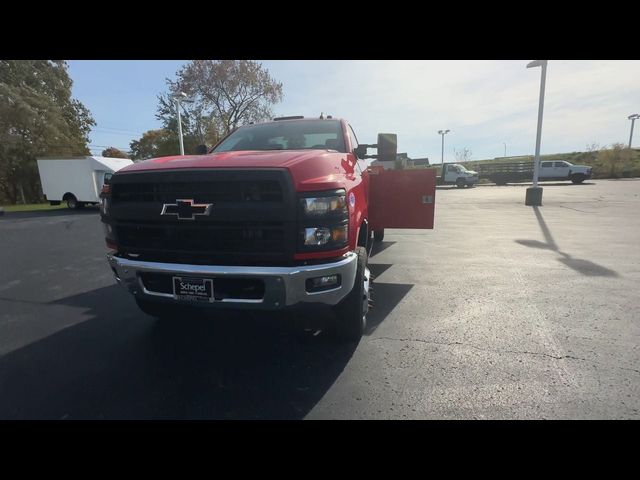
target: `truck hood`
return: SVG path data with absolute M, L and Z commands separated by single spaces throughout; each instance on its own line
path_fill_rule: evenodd
M 289 170 L 297 191 L 307 191 L 344 188 L 345 177 L 352 178 L 354 170 L 352 165 L 347 164 L 347 154 L 331 150 L 275 150 L 273 151 L 234 151 L 200 155 L 162 157 L 135 163 L 118 171 L 118 175 L 138 172 L 181 169 L 240 168 L 254 169 L 269 168 L 285 168 Z
M 336 155 L 338 152 L 327 150 L 275 150 L 273 151 L 234 151 L 215 153 L 204 155 L 192 155 L 161 157 L 135 163 L 120 170 L 121 173 L 157 170 L 207 168 L 291 168 L 302 162 L 320 157 Z

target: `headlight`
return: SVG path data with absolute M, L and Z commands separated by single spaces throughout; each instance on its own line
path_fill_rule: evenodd
M 348 224 L 335 227 L 313 227 L 304 229 L 304 246 L 323 246 L 331 243 L 337 246 L 342 246 L 347 242 L 348 236 Z
M 346 200 L 346 193 L 344 189 L 339 189 L 320 192 L 312 192 L 304 194 L 299 198 L 298 223 L 299 231 L 298 252 L 328 251 L 344 248 L 348 244 L 349 222 L 349 211 Z
M 342 194 L 319 197 L 310 197 L 300 199 L 303 215 L 309 217 L 315 217 L 328 215 L 343 214 L 348 213 L 345 193 Z

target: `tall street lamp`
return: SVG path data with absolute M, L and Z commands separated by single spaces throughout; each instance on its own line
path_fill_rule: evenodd
M 179 136 L 180 154 L 184 155 L 183 135 L 182 130 L 181 119 L 180 102 L 187 103 L 192 103 L 193 101 L 187 99 L 187 94 L 183 92 L 179 92 L 172 95 L 172 97 L 176 103 L 177 114 L 178 120 Z
M 444 164 L 444 159 L 443 161 L 444 155 L 444 135 L 450 132 L 450 130 L 448 129 L 446 130 L 439 130 L 438 133 L 439 134 L 442 136 L 442 148 L 441 163 Z
M 629 148 L 630 150 L 632 146 L 632 142 L 633 132 L 635 120 L 640 118 L 640 114 L 633 114 L 629 116 L 628 119 L 631 120 L 631 127 L 629 143 Z
M 506 142 L 503 142 L 504 146 L 504 157 L 506 160 L 506 150 L 507 152 Z
M 544 101 L 547 64 L 547 60 L 538 60 L 530 62 L 526 68 L 541 67 L 541 77 L 539 103 L 535 157 L 534 162 L 533 186 L 528 188 L 526 192 L 525 205 L 532 206 L 538 206 L 542 205 L 542 198 L 543 188 L 538 186 L 541 136 Z

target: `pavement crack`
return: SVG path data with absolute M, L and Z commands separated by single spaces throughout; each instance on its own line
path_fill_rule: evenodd
M 496 353 L 503 353 L 522 354 L 538 356 L 544 356 L 558 360 L 563 359 L 573 359 L 587 361 L 591 361 L 588 359 L 567 355 L 558 356 L 542 352 L 519 351 L 515 350 L 482 348 L 472 344 L 461 342 L 440 342 L 431 340 L 404 338 L 378 337 L 372 340 L 387 340 L 398 341 L 415 342 L 447 346 L 452 346 L 457 345 L 464 346 L 481 351 Z
M 594 213 L 582 210 L 564 205 L 557 205 L 558 207 L 563 208 L 570 209 L 578 212 L 590 214 L 590 213 Z
M 558 360 L 567 359 L 584 361 L 599 365 L 602 365 L 602 363 L 592 359 L 585 358 L 568 355 L 554 355 L 542 352 L 519 351 L 515 350 L 482 348 L 472 344 L 457 341 L 451 342 L 441 342 L 432 340 L 405 338 L 381 337 L 376 337 L 371 341 L 384 340 L 410 342 L 414 342 L 446 346 L 457 346 L 455 345 L 465 346 L 480 351 L 495 353 L 508 353 L 521 355 L 521 354 L 537 356 L 542 356 Z M 640 370 L 631 368 L 621 367 L 616 367 L 621 370 L 629 371 L 640 374 Z

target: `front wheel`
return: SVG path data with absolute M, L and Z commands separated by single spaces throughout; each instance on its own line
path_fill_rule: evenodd
M 380 230 L 374 231 L 374 240 L 377 242 L 382 242 L 384 239 L 384 234 L 385 232 L 383 228 L 382 230 Z
M 367 267 L 367 253 L 365 247 L 357 247 L 356 252 L 358 256 L 357 261 L 357 267 L 354 285 L 352 290 L 339 304 L 334 307 L 334 311 L 336 315 L 336 332 L 339 338 L 344 341 L 359 341 L 365 331 L 366 325 L 366 316 L 369 307 L 370 277 L 370 273 Z
M 456 184 L 457 188 L 463 188 L 466 184 L 465 180 L 461 178 L 459 178 L 458 180 L 457 178 Z
M 583 183 L 586 178 L 585 175 L 581 174 L 573 174 L 571 177 L 571 179 L 572 183 L 576 184 L 580 184 Z

